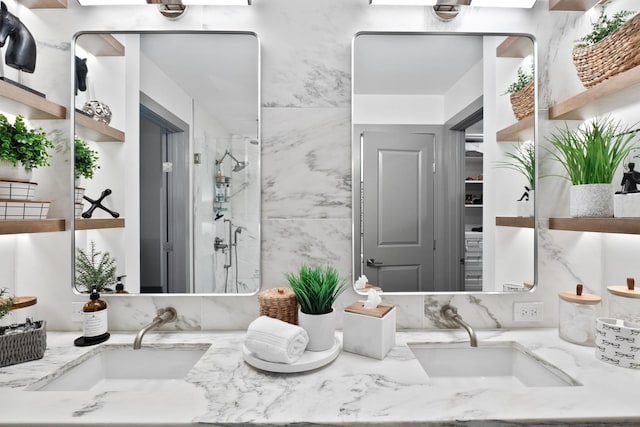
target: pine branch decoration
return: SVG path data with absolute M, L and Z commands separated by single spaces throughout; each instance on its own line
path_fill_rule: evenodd
M 94 289 L 98 292 L 112 289 L 108 288 L 116 282 L 116 268 L 115 259 L 111 258 L 109 252 L 105 252 L 97 251 L 95 243 L 91 240 L 89 254 L 79 247 L 76 252 L 76 288 L 84 292 L 90 293 Z

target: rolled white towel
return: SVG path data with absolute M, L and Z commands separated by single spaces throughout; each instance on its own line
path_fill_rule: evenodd
M 260 316 L 251 323 L 248 328 L 245 343 L 246 348 L 258 358 L 266 361 L 291 364 L 298 360 L 304 352 L 307 346 L 309 340 L 307 332 L 301 327 L 273 318 L 266 316 Z

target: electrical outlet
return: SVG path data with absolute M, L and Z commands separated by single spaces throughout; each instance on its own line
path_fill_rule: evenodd
M 72 322 L 82 322 L 83 320 L 83 307 L 85 303 L 81 302 L 72 302 L 72 313 L 71 318 Z
M 513 317 L 514 321 L 519 322 L 539 322 L 543 320 L 543 302 L 515 302 L 513 306 L 514 310 Z

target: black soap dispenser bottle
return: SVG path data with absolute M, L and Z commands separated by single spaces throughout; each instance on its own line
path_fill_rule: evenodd
M 108 331 L 107 314 L 108 316 L 107 306 L 106 302 L 100 299 L 100 295 L 94 288 L 90 296 L 90 301 L 83 306 L 83 335 L 74 341 L 75 346 L 88 346 L 98 344 L 104 342 L 109 339 L 110 335 Z

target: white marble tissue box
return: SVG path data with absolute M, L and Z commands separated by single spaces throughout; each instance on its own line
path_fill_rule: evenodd
M 382 360 L 391 348 L 395 345 L 396 323 L 396 310 L 394 306 L 380 303 L 376 309 L 364 309 L 363 304 L 358 302 L 350 305 L 345 309 L 343 321 L 343 350 L 349 352 L 359 354 L 365 356 Z

